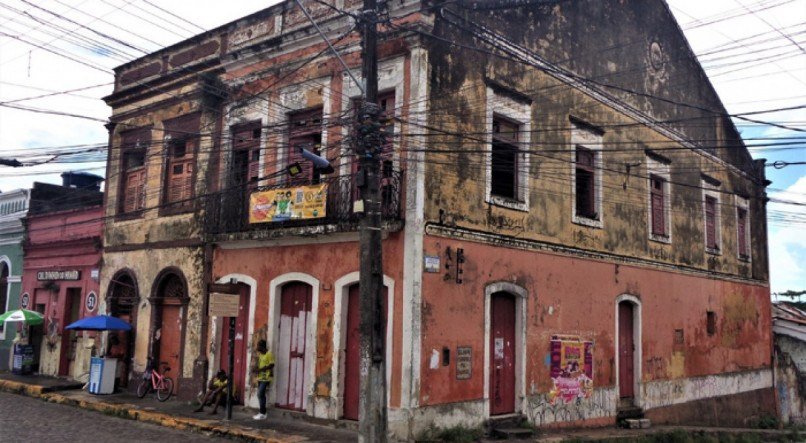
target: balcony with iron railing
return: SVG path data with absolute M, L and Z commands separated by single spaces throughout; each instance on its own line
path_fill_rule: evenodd
M 315 184 L 297 186 L 285 185 L 248 187 L 244 185 L 231 186 L 207 197 L 205 220 L 206 231 L 214 242 L 269 239 L 297 235 L 316 235 L 332 233 L 357 231 L 361 214 L 355 210 L 354 203 L 358 198 L 353 175 L 322 178 Z M 399 231 L 403 227 L 402 195 L 403 171 L 386 171 L 381 181 L 382 217 L 385 231 Z

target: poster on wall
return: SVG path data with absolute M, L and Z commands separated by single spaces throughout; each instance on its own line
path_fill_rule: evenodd
M 301 186 L 290 188 L 282 188 L 255 192 L 250 195 L 249 218 L 249 223 L 259 223 L 320 218 L 325 217 L 327 187 L 326 183 L 317 185 Z
M 586 341 L 577 336 L 553 335 L 551 339 L 551 361 L 550 372 L 553 385 L 548 397 L 553 405 L 559 402 L 569 403 L 590 397 L 593 390 L 593 341 Z

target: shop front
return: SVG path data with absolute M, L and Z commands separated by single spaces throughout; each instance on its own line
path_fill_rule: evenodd
M 96 332 L 64 330 L 67 325 L 84 317 L 98 314 L 99 294 L 100 241 L 102 210 L 100 205 L 86 208 L 32 215 L 27 218 L 28 238 L 24 248 L 21 307 L 39 312 L 46 318 L 43 325 L 26 328 L 24 339 L 34 347 L 40 374 L 84 379 L 88 377 L 90 357 L 99 353 L 100 337 Z

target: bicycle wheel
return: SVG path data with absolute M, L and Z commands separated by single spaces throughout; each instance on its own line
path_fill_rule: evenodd
M 138 398 L 142 398 L 147 394 L 151 387 L 151 380 L 149 379 L 142 379 L 137 389 L 137 394 Z
M 157 399 L 162 402 L 166 401 L 171 397 L 173 389 L 173 384 L 172 379 L 168 377 L 164 377 L 161 383 L 158 387 L 157 392 Z

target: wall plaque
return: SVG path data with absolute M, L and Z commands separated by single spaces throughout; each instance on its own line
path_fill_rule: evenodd
M 463 380 L 470 379 L 472 375 L 472 348 L 468 346 L 469 347 L 457 347 L 456 366 L 456 380 Z
M 237 317 L 239 313 L 240 295 L 234 294 L 210 293 L 209 304 L 209 316 L 226 317 Z

